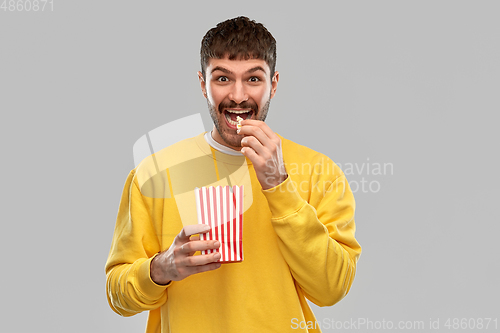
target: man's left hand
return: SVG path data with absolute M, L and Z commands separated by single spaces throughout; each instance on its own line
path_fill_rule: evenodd
M 288 176 L 284 167 L 281 145 L 281 141 L 277 134 L 273 132 L 265 122 L 251 119 L 241 121 L 242 126 L 238 133 L 244 136 L 241 142 L 242 148 L 241 152 L 252 162 L 258 179 L 261 185 L 264 190 L 272 188 L 282 183 Z

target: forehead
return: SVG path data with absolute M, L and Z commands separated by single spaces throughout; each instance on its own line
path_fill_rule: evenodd
M 258 72 L 263 72 L 268 75 L 270 74 L 270 69 L 268 65 L 265 61 L 261 59 L 236 60 L 231 60 L 227 58 L 218 59 L 214 58 L 209 58 L 208 65 L 206 71 L 208 76 L 214 71 L 220 71 L 224 69 L 236 75 L 251 72 L 257 73 Z

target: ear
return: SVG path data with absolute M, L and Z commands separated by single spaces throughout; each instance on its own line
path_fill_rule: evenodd
M 276 71 L 273 76 L 272 79 L 272 85 L 271 94 L 271 98 L 273 98 L 276 92 L 278 84 L 279 78 L 279 73 L 280 72 Z
M 202 74 L 201 71 L 198 71 L 198 76 L 202 92 L 203 95 L 206 99 L 207 97 L 206 88 L 206 84 Z

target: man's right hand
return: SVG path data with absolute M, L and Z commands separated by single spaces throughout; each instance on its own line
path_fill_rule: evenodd
M 205 233 L 211 230 L 210 226 L 202 224 L 185 226 L 177 236 L 171 246 L 166 250 L 157 255 L 151 262 L 151 279 L 156 283 L 162 285 L 168 284 L 171 281 L 178 281 L 197 273 L 218 269 L 222 265 L 217 262 L 221 257 L 220 253 L 216 252 L 211 254 L 194 256 L 194 252 L 203 250 L 218 249 L 220 246 L 220 242 L 214 240 L 200 241 L 198 236 L 191 235 Z

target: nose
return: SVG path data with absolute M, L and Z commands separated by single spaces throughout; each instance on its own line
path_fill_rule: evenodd
M 239 104 L 243 102 L 248 100 L 248 95 L 245 88 L 243 83 L 241 82 L 235 82 L 232 87 L 231 91 L 228 97 L 231 100 L 237 104 Z

